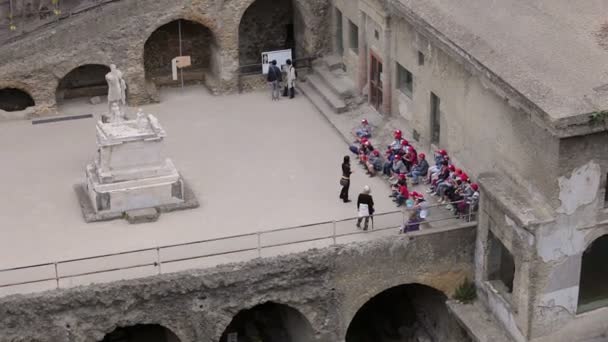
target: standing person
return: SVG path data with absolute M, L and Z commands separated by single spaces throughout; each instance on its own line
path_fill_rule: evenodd
M 291 60 L 289 59 L 288 58 L 286 62 L 287 66 L 287 83 L 285 89 L 286 90 L 283 95 L 287 97 L 287 93 L 289 93 L 289 99 L 293 99 L 295 95 L 295 84 L 297 77 L 297 73 L 295 68 Z
M 267 80 L 270 84 L 272 95 L 272 101 L 279 101 L 280 90 L 280 86 L 279 84 L 282 80 L 282 74 L 281 70 L 277 66 L 277 62 L 278 61 L 274 60 L 270 63 L 268 71 Z
M 358 215 L 357 224 L 356 223 L 357 228 L 361 228 L 360 224 L 363 219 L 365 219 L 364 224 L 363 230 L 368 230 L 368 223 L 371 216 L 372 222 L 372 229 L 373 227 L 373 222 L 374 204 L 372 196 L 370 194 L 371 190 L 369 186 L 365 185 L 363 191 L 358 197 L 357 204 Z
M 339 198 L 343 200 L 345 204 L 351 202 L 348 197 L 348 193 L 350 184 L 350 176 L 352 173 L 350 163 L 350 158 L 348 155 L 344 157 L 343 162 L 341 167 L 342 169 L 342 176 L 340 182 L 340 184 L 342 187 Z

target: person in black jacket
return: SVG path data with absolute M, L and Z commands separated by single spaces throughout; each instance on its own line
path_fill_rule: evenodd
M 342 166 L 342 176 L 339 184 L 343 186 L 342 187 L 339 198 L 343 200 L 345 204 L 351 202 L 348 197 L 348 193 L 350 184 L 350 176 L 352 173 L 350 165 L 350 156 L 344 156 L 343 162 L 341 168 Z
M 357 204 L 357 208 L 359 215 L 356 226 L 361 229 L 361 222 L 365 218 L 363 231 L 368 229 L 368 223 L 371 216 L 373 223 L 374 204 L 372 196 L 370 194 L 371 190 L 369 186 L 366 185 L 363 190 L 363 191 L 358 197 Z M 367 214 L 362 209 L 362 205 L 367 205 Z

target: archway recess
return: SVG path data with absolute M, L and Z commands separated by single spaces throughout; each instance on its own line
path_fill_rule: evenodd
M 292 49 L 295 59 L 296 49 L 296 41 L 300 31 L 302 30 L 303 21 L 299 19 L 299 12 L 295 4 L 292 0 L 255 0 L 247 9 L 244 13 L 240 21 L 239 28 L 239 64 L 241 67 L 250 65 L 261 64 L 261 56 L 262 52 L 275 50 Z
M 230 342 L 234 341 L 241 342 L 257 341 L 272 342 L 310 342 L 314 341 L 314 332 L 308 320 L 298 311 L 286 305 L 269 302 L 239 312 L 233 319 L 224 332 L 221 337 L 220 342 Z
M 30 94 L 20 89 L 7 87 L 8 88 L 0 88 L 0 110 L 7 111 L 7 112 L 20 111 L 24 110 L 29 107 L 35 106 L 35 102 Z
M 350 323 L 346 335 L 345 342 L 365 342 L 426 341 L 443 341 L 464 342 L 470 340 L 463 330 L 449 313 L 445 302 L 447 298 L 443 293 L 428 286 L 416 284 L 408 284 L 394 287 L 386 290 L 372 298 L 359 309 Z
M 147 325 L 137 325 L 126 327 L 121 327 L 106 335 L 100 342 L 180 342 L 179 338 L 170 330 L 160 325 Z
M 109 66 L 98 64 L 86 64 L 73 69 L 62 78 L 59 83 L 56 92 L 56 101 L 59 105 L 65 100 L 83 97 L 106 96 L 107 94 L 108 88 L 105 76 L 110 70 Z
M 608 262 L 608 235 L 604 235 L 592 242 L 583 254 L 582 259 L 581 271 L 579 287 L 578 306 L 577 312 L 580 313 L 593 310 L 601 307 L 608 306 Z
M 218 47 L 213 33 L 208 27 L 193 21 L 182 19 L 178 19 L 161 26 L 152 33 L 145 43 L 144 48 L 144 66 L 146 79 L 153 82 L 158 86 L 179 84 L 183 75 L 184 82 L 193 83 L 203 83 L 207 76 L 216 76 L 218 67 L 217 61 Z M 172 79 L 172 59 L 179 56 L 191 56 L 191 66 L 181 69 L 177 81 Z

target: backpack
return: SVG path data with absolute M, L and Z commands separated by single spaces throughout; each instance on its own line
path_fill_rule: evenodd
M 271 66 L 270 64 L 269 69 L 267 75 L 267 80 L 268 82 L 272 82 L 276 80 L 275 70 L 272 64 Z

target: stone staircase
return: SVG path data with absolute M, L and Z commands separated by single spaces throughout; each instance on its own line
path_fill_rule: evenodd
M 320 111 L 329 110 L 335 113 L 343 113 L 348 111 L 361 104 L 361 98 L 357 96 L 354 83 L 347 75 L 343 68 L 344 66 L 339 58 L 332 56 L 327 56 L 313 63 L 312 72 L 307 75 L 304 81 L 297 84 L 299 89 Z

